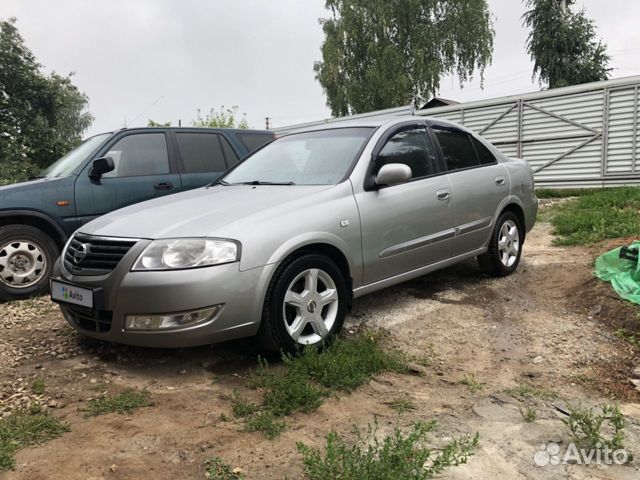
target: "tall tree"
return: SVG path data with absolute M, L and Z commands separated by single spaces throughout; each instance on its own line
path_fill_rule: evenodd
M 23 179 L 60 157 L 79 142 L 82 134 L 90 125 L 93 118 L 86 110 L 88 98 L 73 85 L 70 75 L 65 77 L 53 73 L 47 76 L 41 72 L 41 66 L 25 44 L 15 25 L 15 17 L 5 21 L 0 20 L 0 179 L 9 180 Z
M 606 80 L 611 69 L 607 67 L 610 59 L 606 52 L 606 45 L 598 38 L 594 21 L 585 16 L 584 10 L 574 12 L 571 7 L 575 4 L 575 0 L 524 0 L 528 10 L 523 16 L 524 25 L 531 29 L 527 41 L 527 50 L 534 62 L 533 74 L 538 76 L 541 83 L 547 83 L 550 88 L 554 88 L 602 80 Z
M 320 20 L 326 37 L 322 46 L 322 60 L 314 65 L 316 75 L 327 96 L 327 104 L 334 115 L 339 116 L 404 105 L 412 102 L 421 103 L 438 90 L 441 76 L 447 73 L 456 73 L 461 84 L 469 79 L 477 68 L 481 75 L 492 58 L 494 33 L 486 0 L 326 0 L 326 8 L 330 10 L 332 17 Z

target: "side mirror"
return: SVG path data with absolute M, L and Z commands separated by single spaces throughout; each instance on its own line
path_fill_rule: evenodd
M 113 171 L 115 168 L 114 160 L 110 157 L 103 157 L 93 161 L 92 166 L 89 172 L 89 176 L 92 180 L 96 181 L 100 179 L 103 174 Z
M 412 176 L 412 170 L 408 165 L 396 163 L 382 165 L 375 179 L 375 184 L 378 186 L 389 186 L 404 183 L 410 180 Z

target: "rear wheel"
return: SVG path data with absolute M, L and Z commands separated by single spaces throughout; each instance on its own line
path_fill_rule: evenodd
M 524 237 L 523 229 L 519 219 L 513 212 L 507 211 L 500 216 L 497 222 L 491 237 L 487 253 L 477 257 L 483 271 L 490 275 L 498 277 L 509 275 L 515 271 L 520 261 L 522 250 L 522 241 Z
M 327 257 L 317 254 L 308 254 L 297 258 L 286 264 L 275 275 L 266 295 L 259 337 L 262 344 L 267 350 L 294 352 L 307 345 L 320 346 L 330 340 L 342 327 L 347 310 L 348 291 L 346 282 L 339 268 Z
M 58 254 L 58 250 L 54 241 L 46 234 L 37 228 L 25 225 L 8 225 L 0 228 L 0 300 L 11 300 L 25 298 L 37 294 L 44 293 L 48 288 L 48 282 L 54 262 Z

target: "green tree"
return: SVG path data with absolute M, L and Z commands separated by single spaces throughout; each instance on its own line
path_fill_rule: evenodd
M 192 121 L 192 126 L 198 127 L 219 128 L 234 128 L 247 129 L 249 126 L 244 113 L 242 114 L 242 118 L 238 120 L 238 106 L 232 106 L 231 108 L 227 108 L 222 104 L 219 111 L 217 111 L 213 108 L 209 111 L 209 113 L 203 116 L 201 110 L 198 109 L 196 119 Z
M 461 84 L 471 78 L 477 68 L 481 76 L 492 57 L 494 33 L 486 0 L 326 0 L 326 8 L 331 11 L 331 18 L 320 19 L 325 35 L 322 51 L 322 60 L 314 65 L 316 76 L 327 96 L 327 104 L 334 115 L 339 116 L 404 105 L 411 102 L 420 103 L 438 91 L 441 75 L 455 72 Z
M 157 122 L 151 119 L 149 119 L 147 125 L 149 127 L 169 127 L 171 126 L 171 122 Z
M 25 44 L 15 25 L 15 17 L 6 21 L 0 20 L 0 179 L 7 181 L 21 180 L 35 173 L 61 156 L 80 141 L 81 135 L 90 125 L 93 118 L 86 110 L 88 98 L 73 85 L 70 75 L 65 77 L 52 73 L 48 75 L 43 74 L 40 65 Z
M 584 10 L 574 12 L 571 8 L 576 0 L 524 0 L 528 10 L 523 16 L 524 25 L 531 29 L 526 44 L 527 50 L 534 63 L 533 74 L 538 76 L 541 83 L 547 83 L 550 89 L 602 80 L 606 80 L 611 69 L 607 67 L 610 59 L 606 52 L 606 45 L 598 38 L 594 21 L 585 16 Z

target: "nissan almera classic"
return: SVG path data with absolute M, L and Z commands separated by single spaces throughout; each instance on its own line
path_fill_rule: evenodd
M 508 276 L 518 267 L 526 234 L 534 225 L 537 209 L 532 173 L 526 161 L 508 158 L 469 129 L 441 120 L 424 117 L 397 117 L 391 120 L 369 119 L 340 123 L 282 136 L 256 152 L 228 172 L 215 185 L 133 205 L 101 217 L 80 228 L 66 244 L 51 282 L 51 294 L 69 323 L 85 335 L 119 343 L 158 347 L 192 346 L 257 335 L 267 349 L 293 351 L 301 345 L 322 344 L 340 330 L 352 299 L 476 256 L 484 272 L 494 276 Z

